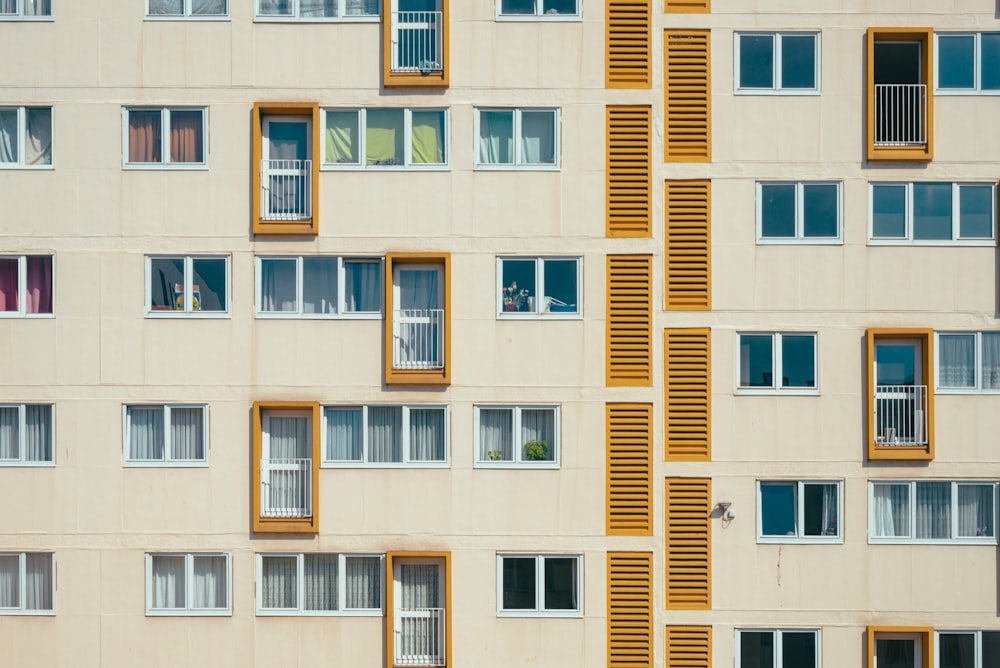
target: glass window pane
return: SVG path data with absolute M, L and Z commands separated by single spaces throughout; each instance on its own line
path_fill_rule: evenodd
M 329 164 L 351 164 L 355 165 L 359 163 L 359 111 L 340 111 L 326 110 L 325 153 L 324 161 Z
M 1000 332 L 983 332 L 981 335 L 982 353 L 982 385 L 984 389 L 1000 389 Z
M 210 16 L 226 16 L 228 13 L 227 0 L 192 0 L 191 5 L 191 10 L 193 15 Z
M 481 408 L 479 412 L 479 460 L 484 461 L 504 461 L 509 462 L 514 460 L 513 437 L 513 420 L 514 410 L 510 408 Z
M 578 264 L 576 260 L 554 260 L 548 259 L 543 261 L 544 295 L 541 306 L 542 312 L 561 313 L 578 313 L 577 284 L 577 274 Z
M 873 485 L 870 532 L 873 537 L 907 537 L 911 535 L 910 528 L 909 495 L 910 486 L 906 484 L 877 483 Z
M 981 89 L 993 91 L 1000 90 L 1000 33 L 982 33 L 980 46 L 981 50 Z
M 839 520 L 838 515 L 839 505 L 838 503 L 837 484 L 804 483 L 802 487 L 803 491 L 803 535 L 808 536 L 837 536 Z
M 804 632 L 782 631 L 781 635 L 782 649 L 782 668 L 816 668 L 816 635 L 812 632 Z
M 507 14 L 516 15 L 531 15 L 535 13 L 535 4 L 536 0 L 501 0 L 501 6 L 500 13 L 503 15 Z
M 411 118 L 412 164 L 445 164 L 445 111 L 412 111 Z
M 809 238 L 836 238 L 838 234 L 838 186 L 834 184 L 807 184 L 803 186 L 804 208 L 804 223 L 803 236 Z
M 170 162 L 175 163 L 204 163 L 204 139 L 203 135 L 204 127 L 204 115 L 202 110 L 170 110 Z
M 261 607 L 267 609 L 295 609 L 297 605 L 297 558 L 293 556 L 262 556 L 261 561 Z
M 27 16 L 51 16 L 51 0 L 24 0 L 24 14 Z
M 311 18 L 331 18 L 337 16 L 337 0 L 299 0 L 300 6 L 300 16 Z
M 872 189 L 872 232 L 873 238 L 906 238 L 906 190 L 904 186 L 890 185 L 874 185 Z
M 740 387 L 774 387 L 773 370 L 773 347 L 771 335 L 753 335 L 745 334 L 740 336 Z
M 522 111 L 521 116 L 521 163 L 532 165 L 552 165 L 556 163 L 555 148 L 555 113 L 550 111 Z
M 0 312 L 15 312 L 19 311 L 19 262 L 18 258 L 0 258 Z
M 402 408 L 398 406 L 372 406 L 367 409 L 368 415 L 368 446 L 367 461 L 371 463 L 402 463 Z
M 578 560 L 573 557 L 544 557 L 544 610 L 574 610 L 578 609 L 577 593 L 576 589 Z
M 19 161 L 19 144 L 20 138 L 18 134 L 18 113 L 17 109 L 8 109 L 0 109 L 0 163 L 15 163 Z
M 128 110 L 128 163 L 158 163 L 162 161 L 161 145 L 162 141 L 161 110 Z
M 261 302 L 260 306 L 261 312 L 293 312 L 297 311 L 296 288 L 296 261 L 293 257 L 285 259 L 261 259 L 260 263 L 261 273 Z
M 995 537 L 994 524 L 994 489 L 992 484 L 959 484 L 958 489 L 958 537 Z
M 784 185 L 761 185 L 761 233 L 763 238 L 792 238 L 796 237 L 795 214 L 795 186 L 791 184 Z
M 27 404 L 25 408 L 25 426 L 23 459 L 28 462 L 52 462 L 53 458 L 52 425 L 53 427 L 52 415 L 53 407 L 49 405 L 37 405 Z M 3 458 L 3 438 L 0 434 L 0 458 Z M 0 431 L 2 427 L 2 417 L 0 417 Z
M 740 631 L 740 664 L 742 668 L 775 668 L 774 649 L 774 632 L 760 632 Z
M 171 407 L 170 414 L 171 428 L 170 451 L 170 458 L 176 460 L 201 461 L 205 459 L 204 427 L 204 410 L 200 407 Z
M 781 336 L 782 356 L 782 374 L 780 387 L 811 388 L 816 387 L 815 337 L 811 335 L 796 335 L 786 334 Z
M 381 609 L 381 565 L 379 557 L 358 557 L 346 556 L 345 561 L 346 572 L 345 577 L 345 609 Z
M 442 409 L 436 408 L 432 409 L 413 409 L 409 410 L 410 420 L 410 430 L 409 457 L 411 461 L 424 461 L 429 462 L 442 461 L 446 459 L 445 417 L 446 412 Z
M 344 16 L 379 16 L 379 5 L 378 0 L 346 0 Z
M 326 452 L 325 456 L 328 461 L 349 461 L 358 462 L 362 461 L 363 450 L 362 413 L 361 408 L 337 409 L 331 408 L 326 410 Z
M 959 228 L 959 238 L 966 239 L 978 238 L 983 239 L 993 239 L 993 214 L 994 190 L 991 185 L 959 185 L 959 207 L 960 211 Z
M 761 483 L 760 487 L 761 503 L 761 519 L 762 523 L 761 532 L 762 536 L 796 536 L 795 497 L 795 483 Z
M 128 459 L 138 461 L 164 461 L 165 455 L 164 410 L 158 407 L 135 407 L 129 406 L 126 411 L 128 432 Z
M 502 610 L 531 610 L 536 609 L 536 559 L 532 557 L 502 557 L 503 576 L 502 587 Z
M 365 130 L 366 144 L 366 166 L 400 166 L 404 164 L 404 113 L 402 109 L 367 109 L 366 114 L 366 126 Z
M 338 570 L 339 554 L 304 554 L 303 588 L 304 592 L 304 610 L 333 611 L 338 609 Z
M 569 15 L 576 14 L 576 4 L 577 0 L 543 0 L 543 10 L 544 14 L 549 15 L 557 14 L 558 15 Z
M 344 264 L 345 272 L 345 312 L 368 313 L 377 313 L 381 312 L 382 287 L 381 263 L 377 260 L 371 261 L 366 260 L 356 261 L 345 260 Z
M 975 388 L 975 334 L 940 334 L 939 338 L 938 375 L 938 385 L 943 388 Z
M 816 55 L 816 37 L 812 35 L 784 35 L 780 37 L 782 52 L 782 64 L 781 87 L 787 89 L 813 89 L 817 88 L 815 63 Z
M 17 609 L 21 608 L 20 597 L 20 556 L 15 554 L 0 555 L 0 609 Z
M 52 256 L 27 256 L 26 261 L 26 314 L 49 314 L 53 313 L 52 294 L 53 287 L 52 280 Z
M 523 447 L 521 455 L 524 461 L 554 461 L 555 451 L 555 412 L 551 409 L 521 409 L 521 440 Z
M 48 107 L 38 107 L 34 108 L 28 107 L 26 111 L 25 164 L 30 165 L 52 165 L 52 110 Z M 0 135 L 2 135 L 2 121 L 0 121 Z M 0 156 L 0 162 L 4 161 L 1 155 Z M 0 148 L 0 155 L 4 152 Z M 0 144 L 4 143 L 0 139 Z
M 228 580 L 226 564 L 227 560 L 225 556 L 219 555 L 193 555 L 192 560 L 192 595 L 191 608 L 196 609 L 225 609 L 229 603 L 227 594 Z
M 186 592 L 185 577 L 185 557 L 181 555 L 172 556 L 162 555 L 154 555 L 152 559 L 152 607 L 158 609 L 184 609 L 186 605 L 185 596 Z
M 982 657 L 981 661 L 983 668 L 990 666 L 1000 666 L 1000 632 L 996 631 L 981 631 L 981 641 Z
M 53 610 L 53 572 L 52 563 L 53 555 L 49 553 L 26 553 L 25 558 L 25 610 L 48 611 Z
M 20 409 L 16 406 L 0 406 L 0 460 L 20 460 L 21 454 L 19 429 L 20 421 Z
M 293 0 L 258 0 L 259 6 L 259 14 L 270 16 L 291 16 L 293 13 Z
M 307 314 L 326 314 L 335 313 L 337 309 L 337 285 L 338 263 L 336 258 L 328 257 L 304 257 L 303 262 L 303 311 Z
M 913 238 L 919 240 L 952 240 L 952 185 L 948 183 L 913 183 Z
M 975 89 L 974 63 L 975 41 L 974 35 L 938 35 L 938 87 L 945 89 Z
M 539 306 L 536 302 L 537 293 L 536 288 L 536 260 L 523 260 L 503 259 L 501 263 L 502 269 L 501 298 L 502 310 L 506 312 L 535 312 Z
M 756 88 L 767 89 L 774 88 L 774 37 L 770 35 L 741 35 L 739 39 L 740 47 L 739 55 L 740 61 L 739 84 L 740 88 Z
M 152 310 L 184 310 L 184 260 L 180 258 L 151 258 L 150 263 L 150 301 Z
M 513 123 L 514 111 L 479 111 L 479 126 L 478 159 L 481 164 L 505 164 L 509 165 L 514 163 L 514 146 Z
M 976 668 L 975 661 L 975 633 L 940 633 L 938 637 L 939 647 L 939 668 Z M 983 668 L 991 664 L 983 663 Z
M 911 639 L 883 638 L 876 638 L 875 644 L 876 664 L 879 668 L 915 668 L 915 649 L 916 641 Z
M 951 483 L 945 482 L 917 482 L 916 487 L 916 539 L 948 539 L 952 537 L 951 520 Z
M 192 311 L 204 311 L 215 312 L 226 311 L 228 307 L 226 279 L 226 271 L 227 261 L 223 258 L 193 259 L 192 300 Z

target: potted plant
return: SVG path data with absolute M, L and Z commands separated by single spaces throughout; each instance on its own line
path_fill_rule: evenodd
M 503 455 L 502 450 L 488 450 L 486 454 L 490 461 L 503 461 Z
M 549 446 L 547 442 L 543 440 L 533 440 L 524 444 L 524 455 L 527 460 L 536 461 L 545 461 L 549 459 Z

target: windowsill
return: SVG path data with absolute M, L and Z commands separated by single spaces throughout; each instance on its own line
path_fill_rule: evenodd
M 791 96 L 814 97 L 822 95 L 820 89 L 744 89 L 736 88 L 733 93 L 738 96 Z
M 524 611 L 520 610 L 512 611 L 506 611 L 500 610 L 496 613 L 498 618 L 556 618 L 579 619 L 584 617 L 582 610 L 564 611 Z
M 816 545 L 841 545 L 845 542 L 842 536 L 816 537 L 795 537 L 789 536 L 785 537 L 771 536 L 758 536 L 757 543 L 762 545 L 769 544 L 793 544 Z
M 50 16 L 0 16 L 0 22 L 53 22 L 53 16 L 49 15 Z
M 13 170 L 36 171 L 54 171 L 54 164 L 36 165 L 27 165 L 11 163 L 0 163 L 0 170 Z
M 476 461 L 473 468 L 480 469 L 519 470 L 558 470 L 560 467 L 560 461 L 525 462 L 491 461 Z
M 789 388 L 785 389 L 769 388 L 737 388 L 733 394 L 751 396 L 755 395 L 766 396 L 819 396 L 820 392 L 818 388 Z
M 938 247 L 958 246 L 971 247 L 985 247 L 994 248 L 998 245 L 994 239 L 946 240 L 920 240 L 898 239 L 870 239 L 868 241 L 868 246 L 915 246 Z
M 232 612 L 230 609 L 210 610 L 174 610 L 146 609 L 146 617 L 213 617 L 232 616 Z
M 54 313 L 38 314 L 26 314 L 11 312 L 0 312 L 0 319 L 54 319 Z
M 475 171 L 515 172 L 523 171 L 532 172 L 558 172 L 561 168 L 559 164 L 526 164 L 518 165 L 512 164 L 476 163 L 474 166 Z
M 0 468 L 55 468 L 55 461 L 47 462 L 32 462 L 9 460 L 0 460 Z
M 990 388 L 947 388 L 935 387 L 935 394 L 952 395 L 1000 395 L 1000 388 L 988 389 Z
M 952 546 L 956 545 L 969 546 L 995 546 L 999 543 L 995 537 L 978 539 L 972 538 L 942 539 L 918 539 L 896 538 L 880 538 L 868 536 L 868 544 L 874 545 L 878 544 L 895 545 L 933 545 Z
M 123 163 L 123 170 L 128 171 L 207 171 L 210 167 L 207 163 Z
M 145 21 L 162 22 L 227 22 L 231 20 L 228 15 L 223 16 L 207 15 L 209 16 L 199 15 L 186 16 L 170 15 L 149 15 L 145 16 Z
M 196 312 L 188 313 L 169 310 L 160 311 L 156 310 L 152 310 L 146 312 L 146 318 L 153 319 L 227 319 L 231 318 L 230 312 Z
M 436 462 L 410 462 L 406 463 L 386 462 L 373 463 L 353 462 L 344 462 L 322 461 L 320 467 L 323 469 L 434 469 L 441 470 L 450 468 L 450 461 Z
M 296 17 L 266 16 L 254 15 L 253 23 L 371 23 L 378 24 L 381 20 L 381 15 L 342 17 Z
M 6 610 L 0 609 L 0 616 L 28 616 L 37 617 L 41 616 L 46 617 L 55 617 L 55 611 L 53 610 L 38 611 L 20 610 Z
M 382 610 L 373 609 L 369 610 L 327 611 L 317 610 L 293 610 L 265 609 L 257 608 L 256 612 L 256 616 L 261 617 L 356 617 L 381 618 L 385 616 Z
M 258 312 L 254 315 L 257 319 L 266 320 L 347 320 L 378 321 L 382 320 L 383 316 L 381 312 L 321 314 L 266 312 Z
M 808 237 L 798 238 L 774 238 L 758 237 L 757 242 L 758 245 L 809 245 L 832 246 L 844 246 L 843 238 L 819 238 Z
M 165 468 L 209 468 L 209 463 L 207 460 L 186 462 L 182 461 L 133 461 L 127 460 L 122 464 L 126 468 L 135 468 L 137 469 L 150 468 L 160 469 Z
M 339 171 L 370 172 L 410 172 L 414 171 L 437 172 L 443 172 L 450 171 L 450 164 L 416 165 L 373 165 L 369 166 L 354 164 L 325 163 L 321 165 L 320 171 L 334 172 Z

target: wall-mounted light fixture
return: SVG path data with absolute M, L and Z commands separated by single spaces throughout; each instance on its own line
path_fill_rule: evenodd
M 731 501 L 721 501 L 716 504 L 720 511 L 721 519 L 726 522 L 732 521 L 736 517 L 736 513 L 731 509 L 732 503 Z

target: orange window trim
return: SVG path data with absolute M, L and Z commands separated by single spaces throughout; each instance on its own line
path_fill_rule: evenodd
M 932 659 L 934 648 L 933 640 L 934 634 L 932 627 L 884 626 L 869 626 L 866 630 L 867 660 L 866 666 L 875 667 L 875 642 L 877 634 L 886 633 L 900 633 L 920 635 L 922 656 L 920 668 L 930 668 L 934 665 Z
M 321 415 L 319 403 L 313 402 L 291 401 L 259 401 L 253 403 L 253 523 L 254 533 L 294 533 L 317 534 L 319 526 L 319 468 L 321 454 L 320 433 Z M 312 516 L 308 518 L 261 518 L 261 466 L 263 434 L 262 429 L 262 419 L 264 412 L 274 410 L 287 410 L 312 411 Z
M 868 459 L 873 460 L 927 461 L 934 459 L 935 425 L 935 414 L 933 338 L 933 330 L 924 328 L 869 328 L 866 333 L 866 374 L 868 383 L 867 398 L 867 411 L 868 433 L 867 443 Z M 927 409 L 928 413 L 927 436 L 928 444 L 924 446 L 876 446 L 876 428 L 873 422 L 876 408 L 875 397 L 875 343 L 879 340 L 917 339 L 921 341 L 922 384 L 927 386 L 928 400 Z
M 258 102 L 253 105 L 252 130 L 253 134 L 252 185 L 252 212 L 253 234 L 261 235 L 316 236 L 319 231 L 319 177 L 321 157 L 322 130 L 320 126 L 320 111 L 317 103 L 274 103 Z M 310 116 L 312 125 L 312 219 L 301 221 L 275 221 L 262 219 L 260 205 L 262 187 L 260 169 L 263 152 L 262 122 L 265 115 Z
M 448 88 L 450 70 L 449 63 L 450 41 L 449 0 L 441 0 L 442 14 L 442 70 L 438 72 L 421 73 L 417 72 L 395 73 L 391 71 L 392 57 L 392 45 L 391 16 L 396 0 L 382 0 L 382 18 L 381 25 L 383 53 L 383 85 L 387 88 L 398 87 L 419 88 Z
M 445 577 L 445 632 L 446 636 L 445 651 L 445 668 L 452 665 L 452 609 L 451 600 L 452 584 L 451 551 L 390 551 L 386 553 L 385 592 L 386 654 L 386 668 L 392 668 L 396 667 L 395 660 L 394 606 L 395 596 L 394 563 L 396 559 L 440 559 L 444 561 Z M 405 664 L 410 667 L 415 664 Z
M 385 254 L 385 320 L 384 337 L 385 381 L 387 385 L 449 385 L 451 381 L 452 338 L 451 307 L 451 253 L 399 252 Z M 393 367 L 393 351 L 394 267 L 403 264 L 435 264 L 443 266 L 444 274 L 444 322 L 445 330 L 444 353 L 444 365 L 442 369 L 397 369 Z

